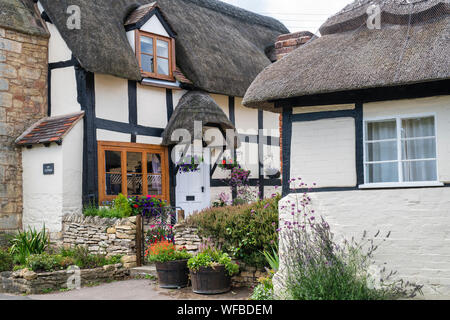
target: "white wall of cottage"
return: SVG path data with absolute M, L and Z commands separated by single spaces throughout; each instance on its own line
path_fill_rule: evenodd
M 384 237 L 391 231 L 390 237 L 384 242 L 379 244 L 379 248 L 375 253 L 375 266 L 383 267 L 384 262 L 388 270 L 398 271 L 398 277 L 424 285 L 423 291 L 426 298 L 437 298 L 441 295 L 450 296 L 450 235 L 449 231 L 450 221 L 450 188 L 425 188 L 423 189 L 369 190 L 312 193 L 312 207 L 316 212 L 316 217 L 323 216 L 330 225 L 332 231 L 335 235 L 337 241 L 344 239 L 350 240 L 354 236 L 356 240 L 361 239 L 364 231 L 368 231 L 368 236 L 373 237 L 379 230 Z M 276 289 L 278 293 L 282 292 L 282 288 L 286 274 L 284 257 L 286 253 L 282 248 L 280 253 L 281 261 L 281 271 L 275 278 Z M 284 210 L 280 210 L 280 222 L 292 221 L 291 208 Z M 296 203 L 295 199 L 296 195 L 289 195 L 280 202 L 280 207 L 285 206 L 290 207 L 292 203 Z M 280 249 L 284 246 L 282 239 Z
M 81 107 L 77 100 L 77 86 L 75 74 L 75 71 L 73 67 L 63 68 L 53 69 L 51 72 L 51 116 L 56 116 L 69 114 L 74 113 L 81 111 Z
M 53 143 L 48 147 L 41 145 L 37 145 L 30 149 L 24 148 L 22 153 L 23 175 L 23 192 L 24 196 L 23 213 L 23 225 L 25 229 L 30 227 L 40 231 L 45 223 L 45 228 L 53 234 L 61 231 L 62 216 L 67 213 L 81 213 L 82 209 L 82 167 L 83 145 L 83 121 L 79 121 L 76 125 L 65 137 L 61 146 Z M 43 175 L 43 164 L 54 163 L 54 175 Z
M 354 236 L 358 240 L 365 229 L 373 236 L 379 229 L 384 235 L 391 231 L 390 239 L 380 245 L 375 257 L 378 265 L 386 262 L 389 269 L 398 270 L 400 277 L 423 284 L 425 296 L 434 298 L 438 295 L 450 295 L 450 254 L 449 247 L 450 235 L 449 231 L 450 219 L 450 187 L 436 187 L 435 188 L 362 190 L 331 192 L 317 192 L 311 194 L 316 215 L 325 217 L 337 237 L 349 239 Z M 291 178 L 301 176 L 306 183 L 317 182 L 317 187 L 343 187 L 356 185 L 355 170 L 355 133 L 354 120 L 350 118 L 340 118 L 306 122 L 294 122 L 292 128 L 291 163 Z M 426 98 L 368 103 L 363 105 L 364 118 L 368 119 L 398 116 L 416 116 L 434 114 L 436 119 L 438 171 L 440 183 L 449 183 L 450 174 L 450 95 Z M 352 106 L 326 106 L 319 109 L 295 108 L 293 113 L 323 111 L 349 110 Z M 282 289 L 284 270 L 276 276 L 275 281 L 278 293 Z M 280 208 L 296 199 L 293 193 L 280 201 Z M 292 218 L 290 211 L 280 210 L 280 221 Z
M 128 80 L 108 75 L 95 74 L 95 106 L 96 116 L 103 119 L 127 123 L 129 122 L 128 101 Z

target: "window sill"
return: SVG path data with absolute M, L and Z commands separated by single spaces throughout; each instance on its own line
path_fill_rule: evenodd
M 377 183 L 360 185 L 358 189 L 380 189 L 399 188 L 411 188 L 432 187 L 443 187 L 445 183 L 437 182 L 410 182 L 408 183 Z
M 142 85 L 146 85 L 151 86 L 164 88 L 175 89 L 181 89 L 180 87 L 180 83 L 177 81 L 173 82 L 164 80 L 160 80 L 151 78 L 144 78 L 141 82 Z

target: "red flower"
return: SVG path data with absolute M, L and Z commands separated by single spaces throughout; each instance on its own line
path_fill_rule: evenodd
M 136 203 L 134 206 L 134 208 L 138 208 L 139 207 Z

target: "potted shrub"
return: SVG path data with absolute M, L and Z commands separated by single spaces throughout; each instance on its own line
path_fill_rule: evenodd
M 189 272 L 187 266 L 187 262 L 191 255 L 183 248 L 176 250 L 174 244 L 168 241 L 162 241 L 151 244 L 145 254 L 149 262 L 155 263 L 159 281 L 159 285 L 161 288 L 174 289 L 178 289 L 186 287 L 189 281 Z
M 239 266 L 231 260 L 228 254 L 214 248 L 209 247 L 201 251 L 193 258 L 189 259 L 188 264 L 192 284 L 193 292 L 199 294 L 218 294 L 225 293 L 231 290 L 231 276 L 239 272 Z

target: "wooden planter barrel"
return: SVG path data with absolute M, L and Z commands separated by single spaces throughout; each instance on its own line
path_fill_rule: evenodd
M 221 265 L 213 268 L 209 267 L 202 267 L 197 271 L 190 270 L 190 273 L 192 285 L 193 292 L 199 294 L 211 295 L 225 293 L 231 290 L 231 278 L 223 265 Z
M 177 289 L 187 287 L 189 282 L 189 270 L 187 266 L 187 260 L 178 260 L 176 261 L 170 261 L 162 263 L 158 262 L 155 263 L 158 275 L 159 285 L 161 288 L 172 289 Z

